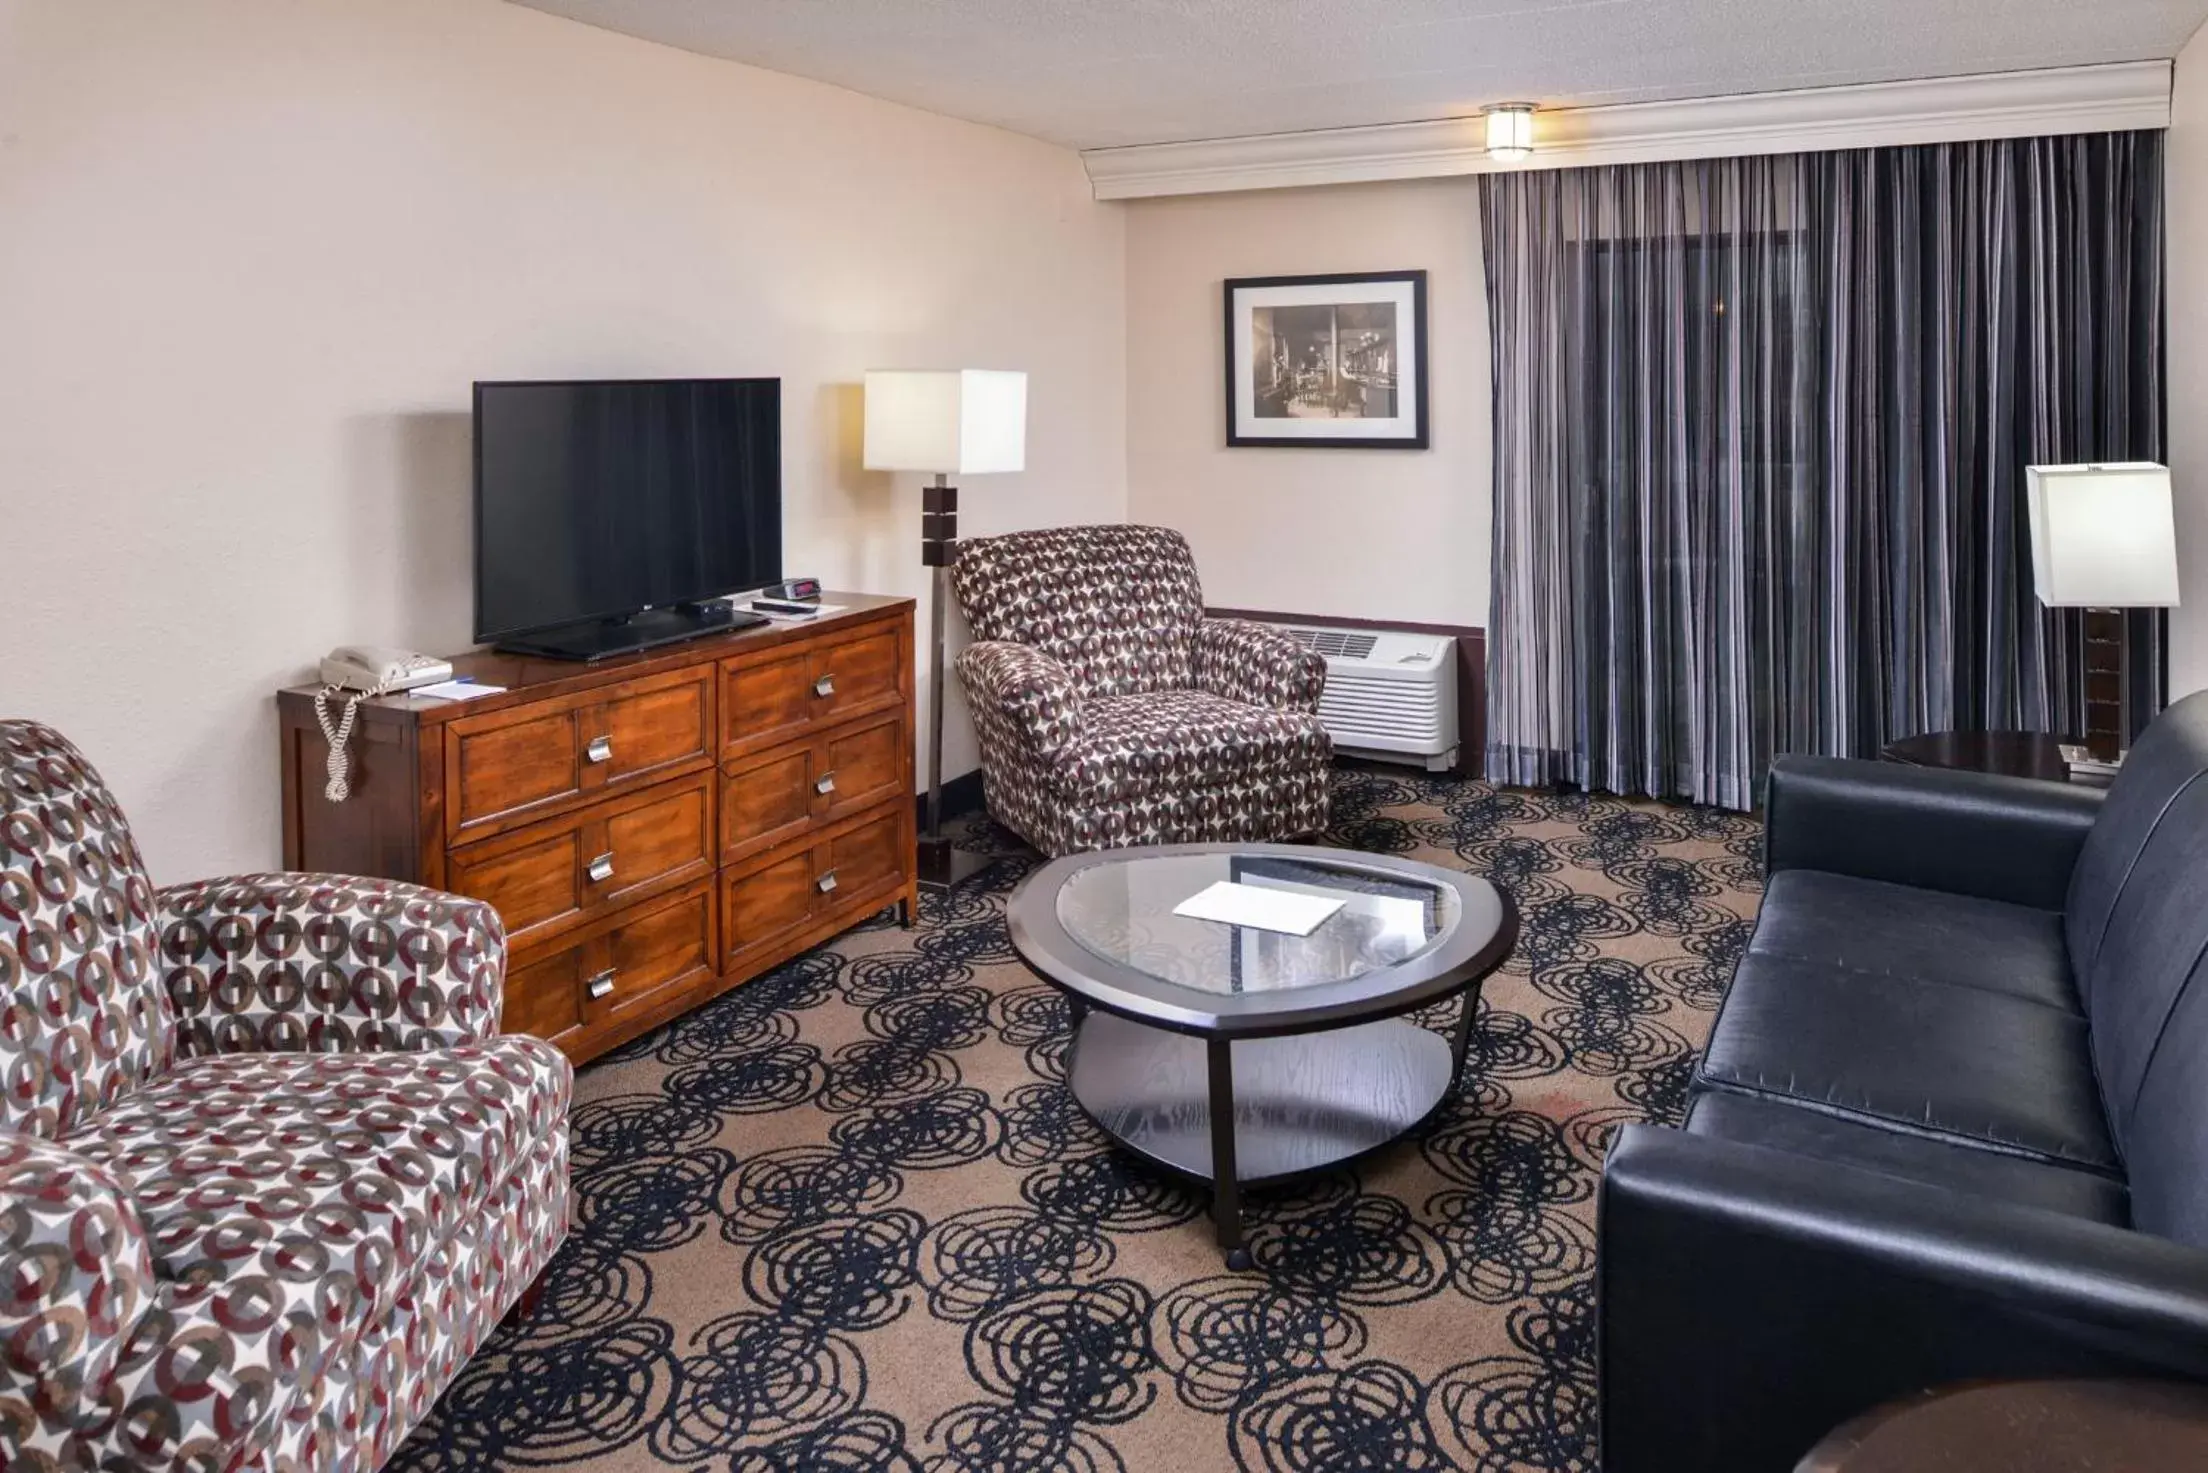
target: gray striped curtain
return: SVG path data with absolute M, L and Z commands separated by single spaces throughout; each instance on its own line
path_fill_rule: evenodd
M 2164 457 L 2162 134 L 2126 133 L 1481 176 L 1480 191 L 1495 380 L 1493 593 L 1490 619 L 1487 776 L 1526 786 L 1562 780 L 1614 791 L 1749 807 L 1775 751 L 1869 756 L 1894 737 L 1941 729 L 2083 730 L 2083 619 L 2035 602 L 2023 498 L 2027 464 Z M 2137 725 L 2164 701 L 2164 615 L 2128 617 Z

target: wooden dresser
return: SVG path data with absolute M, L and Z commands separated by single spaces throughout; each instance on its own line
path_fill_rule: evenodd
M 285 866 L 297 870 L 362 874 L 411 881 L 487 900 L 502 914 L 510 945 L 503 1028 L 549 1039 L 578 1061 L 594 1056 L 897 903 L 909 925 L 917 903 L 914 789 L 913 600 L 827 593 L 844 611 L 810 623 L 736 632 L 588 665 L 480 651 L 452 658 L 458 673 L 507 690 L 463 703 L 394 696 L 363 702 L 351 744 L 351 798 L 334 804 L 325 797 L 327 748 L 306 686 L 279 692 Z

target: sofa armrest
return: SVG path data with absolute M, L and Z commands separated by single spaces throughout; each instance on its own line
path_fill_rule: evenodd
M 61 1433 L 95 1416 L 133 1333 L 158 1303 L 147 1226 L 119 1180 L 95 1161 L 52 1141 L 0 1129 L 0 1373 L 0 1425 L 20 1431 L 26 1424 Z
M 1194 679 L 1198 688 L 1221 698 L 1251 705 L 1316 713 L 1327 677 L 1326 661 L 1279 628 L 1247 620 L 1206 618 L 1198 625 L 1194 648 Z
M 423 1051 L 477 1042 L 498 1034 L 506 951 L 502 922 L 486 903 L 396 881 L 301 873 L 230 876 L 157 891 L 165 985 L 178 1015 L 180 1052 L 186 1057 L 249 1052 Z
M 1599 1204 L 1598 1366 L 1605 1473 L 1684 1468 L 1788 1468 L 1838 1423 L 1897 1397 L 1962 1380 L 2046 1377 L 2208 1377 L 2208 1252 L 2128 1229 L 1974 1196 L 1773 1149 L 1645 1125 L 1622 1129 L 1605 1166 Z
M 2020 778 L 1863 760 L 1792 755 L 1779 757 L 1771 767 L 1766 794 L 1767 869 L 1806 868 L 2058 911 L 2064 906 L 2072 870 L 2104 800 L 2100 790 Z
M 1048 759 L 1072 741 L 1080 728 L 1082 699 L 1070 673 L 1060 662 L 1039 649 L 1011 642 L 989 641 L 973 643 L 961 651 L 954 662 L 987 748 L 990 735 L 1008 740 L 1035 757 Z

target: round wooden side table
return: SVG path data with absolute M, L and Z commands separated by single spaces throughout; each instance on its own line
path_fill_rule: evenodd
M 2071 769 L 2061 750 L 2062 739 L 2046 733 L 2011 731 L 1964 732 L 1946 731 L 1903 738 L 1888 744 L 1880 753 L 1883 760 L 1909 765 L 1968 770 L 2062 782 L 2071 781 Z
M 1964 1384 L 1893 1402 L 1842 1425 L 1799 1463 L 1795 1473 L 2096 1473 L 2100 1471 L 2208 1468 L 2208 1386 L 2141 1381 L 2047 1380 Z

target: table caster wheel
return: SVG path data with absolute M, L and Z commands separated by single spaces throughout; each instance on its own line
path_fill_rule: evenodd
M 1235 1272 L 1245 1272 L 1254 1268 L 1254 1261 L 1247 1247 L 1237 1247 L 1227 1252 L 1225 1262 L 1228 1269 Z

